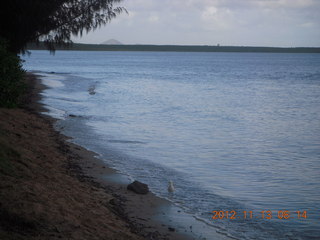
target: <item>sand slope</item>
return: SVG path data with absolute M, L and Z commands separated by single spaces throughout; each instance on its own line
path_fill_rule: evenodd
M 112 196 L 102 189 L 78 178 L 72 172 L 71 161 L 74 156 L 70 153 L 67 146 L 63 144 L 49 122 L 38 115 L 22 109 L 9 110 L 0 108 L 0 147 L 7 153 L 5 160 L 9 160 L 0 170 L 0 239 L 123 239 L 142 239 L 131 232 L 126 222 L 122 220 L 113 211 L 112 206 L 109 202 Z

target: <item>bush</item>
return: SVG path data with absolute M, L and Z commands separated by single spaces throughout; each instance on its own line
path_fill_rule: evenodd
M 25 85 L 23 81 L 24 76 L 25 72 L 22 68 L 22 60 L 16 55 L 8 51 L 6 42 L 0 38 L 0 107 L 13 108 L 19 106 L 19 101 L 23 94 L 25 89 Z

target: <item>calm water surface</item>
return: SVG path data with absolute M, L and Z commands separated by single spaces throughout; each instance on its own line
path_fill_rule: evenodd
M 50 110 L 50 114 L 61 119 L 57 126 L 64 127 L 64 133 L 73 137 L 75 142 L 99 153 L 106 163 L 131 177 L 147 183 L 156 194 L 169 199 L 197 218 L 208 223 L 206 237 L 210 240 L 210 227 L 214 226 L 220 232 L 238 239 L 315 239 L 320 236 L 320 106 L 320 54 L 226 53 L 108 52 L 57 51 L 54 57 L 43 51 L 33 51 L 30 58 L 26 57 L 25 69 L 42 73 L 45 84 L 52 87 L 44 92 L 44 102 Z M 238 219 L 212 220 L 212 210 L 236 211 Z M 172 196 L 167 193 L 167 180 L 174 180 L 176 191 Z M 279 210 L 290 211 L 290 219 L 278 219 Z M 253 219 L 244 219 L 243 211 L 252 211 Z M 307 219 L 296 212 L 307 212 Z M 273 213 L 270 220 L 267 213 Z M 69 117 L 70 113 L 78 117 Z

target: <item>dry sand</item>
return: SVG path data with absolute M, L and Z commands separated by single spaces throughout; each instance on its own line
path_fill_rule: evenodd
M 103 176 L 114 173 L 113 169 L 107 168 L 101 160 L 95 158 L 93 153 L 66 141 L 66 137 L 54 130 L 53 125 L 54 120 L 39 114 L 42 107 L 37 101 L 40 97 L 39 92 L 45 87 L 32 75 L 28 75 L 27 80 L 30 90 L 27 95 L 24 108 L 16 109 L 0 109 L 0 146 L 6 149 L 8 153 L 5 159 L 9 161 L 9 167 L 0 169 L 0 239 L 140 239 L 189 239 L 184 235 L 171 230 L 173 226 L 165 225 L 152 220 L 153 214 L 162 214 L 159 206 L 170 203 L 149 193 L 145 195 L 138 195 L 126 190 L 126 186 L 104 180 Z

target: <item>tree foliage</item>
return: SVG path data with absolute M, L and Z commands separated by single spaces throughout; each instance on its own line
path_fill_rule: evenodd
M 0 4 L 0 36 L 8 41 L 9 45 L 9 50 L 16 53 L 23 52 L 27 43 L 43 41 L 50 50 L 54 50 L 54 44 L 63 44 L 70 43 L 72 35 L 82 35 L 84 31 L 87 32 L 95 29 L 109 22 L 120 13 L 126 10 L 122 7 L 114 6 L 123 0 L 7 0 Z
M 24 76 L 24 70 L 22 70 L 20 58 L 15 54 L 11 52 L 7 51 L 7 45 L 5 41 L 0 38 L 0 107 L 5 107 L 10 108 L 17 107 L 19 104 L 20 98 L 24 92 L 25 86 L 22 80 Z

